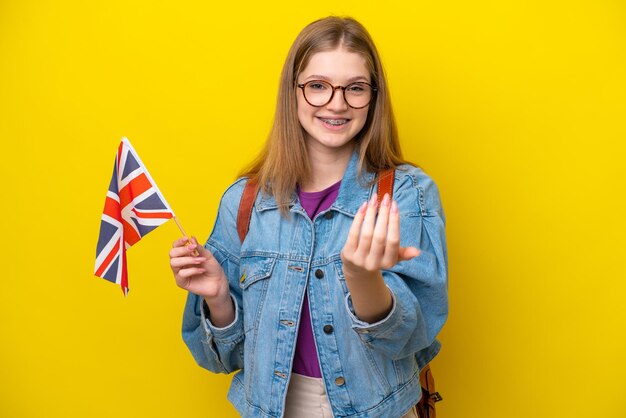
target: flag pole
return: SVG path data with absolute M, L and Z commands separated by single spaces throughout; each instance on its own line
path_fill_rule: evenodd
M 175 215 L 173 218 L 176 224 L 183 235 L 185 237 L 187 237 L 187 244 L 192 244 L 192 243 L 189 238 L 182 226 Z M 198 257 L 199 255 L 198 251 L 194 249 L 194 250 L 192 253 L 193 256 Z

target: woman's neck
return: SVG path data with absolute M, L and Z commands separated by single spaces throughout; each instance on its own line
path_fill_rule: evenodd
M 300 185 L 300 189 L 305 192 L 314 192 L 323 190 L 336 183 L 342 179 L 351 157 L 355 145 L 351 142 L 345 146 L 338 149 L 317 149 L 314 147 L 308 147 L 308 151 L 311 170 L 311 177 L 309 181 Z

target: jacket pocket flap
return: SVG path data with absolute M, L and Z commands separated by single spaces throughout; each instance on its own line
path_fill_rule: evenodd
M 242 258 L 240 260 L 240 285 L 242 289 L 245 289 L 256 282 L 270 277 L 273 270 L 276 259 L 275 257 L 255 256 Z

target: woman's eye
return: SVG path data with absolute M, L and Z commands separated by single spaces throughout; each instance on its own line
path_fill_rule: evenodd
M 348 88 L 347 89 L 352 92 L 359 93 L 365 91 L 365 86 L 360 84 L 355 84 L 348 86 Z
M 327 86 L 323 83 L 311 83 L 307 86 L 309 86 L 309 88 L 316 90 L 322 90 L 327 88 Z

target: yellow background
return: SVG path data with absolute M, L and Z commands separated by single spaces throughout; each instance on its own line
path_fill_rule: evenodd
M 624 389 L 626 339 L 625 198 L 624 154 L 626 95 L 626 9 L 622 0 L 540 1 L 292 2 L 265 3 L 148 1 L 141 3 L 115 0 L 105 2 L 1 0 L 0 5 L 0 137 L 2 141 L 2 284 L 0 288 L 0 417 L 236 417 L 225 397 L 230 378 L 211 374 L 196 366 L 179 336 L 185 293 L 177 288 L 169 270 L 167 252 L 179 232 L 172 221 L 157 229 L 129 251 L 130 295 L 125 299 L 118 287 L 92 275 L 100 217 L 118 143 L 127 135 L 186 229 L 204 241 L 210 232 L 221 192 L 262 146 L 272 120 L 279 73 L 288 48 L 300 29 L 314 19 L 330 14 L 350 14 L 366 25 L 376 42 L 386 66 L 406 158 L 421 164 L 440 186 L 447 217 L 450 273 L 450 319 L 442 333 L 443 350 L 433 365 L 444 402 L 439 404 L 440 417 L 626 417 Z

